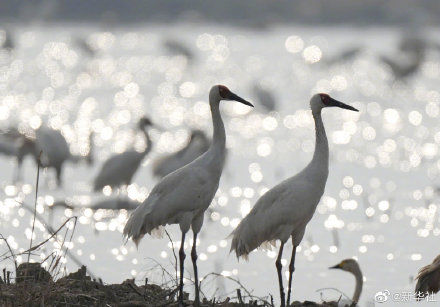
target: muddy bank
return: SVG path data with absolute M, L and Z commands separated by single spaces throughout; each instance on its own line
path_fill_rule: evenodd
M 0 306 L 7 306 L 131 306 L 177 306 L 177 289 L 165 289 L 153 284 L 136 285 L 133 280 L 126 280 L 120 284 L 105 284 L 100 280 L 93 280 L 87 274 L 84 266 L 77 271 L 55 281 L 49 273 L 37 263 L 22 263 L 17 269 L 15 281 L 6 273 L 0 280 Z M 233 302 L 229 297 L 223 300 L 211 301 L 205 300 L 201 306 L 272 306 L 273 302 L 260 302 L 256 301 L 243 303 Z M 290 306 L 338 306 L 331 304 L 318 304 L 311 302 L 295 302 Z M 192 306 L 192 301 L 186 300 L 187 306 Z

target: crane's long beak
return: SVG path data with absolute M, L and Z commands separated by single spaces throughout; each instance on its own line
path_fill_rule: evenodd
M 331 267 L 328 268 L 330 269 L 340 269 L 341 268 L 340 264 L 337 264 Z
M 329 106 L 332 106 L 337 107 L 354 111 L 359 112 L 359 110 L 349 105 L 345 104 L 344 103 L 330 97 L 330 101 Z
M 228 98 L 230 100 L 232 100 L 237 101 L 249 106 L 253 107 L 255 106 L 251 103 L 242 98 L 235 94 L 231 92 Z

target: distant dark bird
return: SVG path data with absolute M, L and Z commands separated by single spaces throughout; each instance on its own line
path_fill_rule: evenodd
M 140 202 L 132 200 L 128 198 L 122 198 L 116 197 L 118 198 L 108 198 L 95 202 L 94 204 L 90 206 L 90 209 L 95 210 L 101 209 L 110 210 L 119 210 L 124 209 L 130 211 L 136 209 L 140 204 Z
M 6 29 L 2 31 L 4 32 L 3 39 L 1 46 L 1 48 L 6 50 L 8 51 L 12 51 L 15 47 L 15 45 L 12 37 L 12 33 Z
M 138 124 L 138 128 L 144 133 L 146 142 L 146 148 L 141 152 L 134 150 L 129 150 L 122 153 L 111 156 L 108 160 L 106 160 L 94 181 L 94 191 L 98 191 L 107 186 L 113 187 L 112 188 L 130 184 L 134 175 L 138 169 L 145 156 L 152 150 L 152 142 L 149 136 L 147 129 L 153 125 L 149 118 L 142 117 Z
M 154 234 L 164 226 L 172 224 L 179 224 L 182 235 L 179 256 L 180 277 L 179 284 L 179 306 L 183 306 L 183 286 L 185 253 L 184 249 L 185 237 L 191 227 L 193 234 L 193 244 L 191 254 L 194 272 L 195 295 L 194 306 L 200 306 L 196 248 L 197 236 L 203 225 L 204 213 L 211 203 L 217 190 L 224 165 L 226 153 L 226 139 L 225 128 L 221 116 L 219 104 L 225 100 L 235 100 L 251 107 L 252 104 L 233 93 L 226 87 L 222 85 L 217 85 L 210 88 L 209 99 L 214 130 L 213 139 L 209 148 L 206 152 L 192 162 L 163 178 L 152 190 L 148 197 L 130 216 L 124 228 L 123 233 L 125 237 L 134 241 L 137 245 L 145 234 Z
M 164 41 L 163 45 L 167 51 L 171 54 L 176 55 L 181 55 L 187 58 L 189 60 L 187 61 L 192 61 L 195 57 L 195 56 L 192 50 L 187 47 L 184 43 L 175 39 L 170 38 Z
M 82 37 L 76 37 L 74 40 L 74 44 L 86 55 L 90 57 L 95 57 L 96 55 L 96 51 L 90 44 L 87 40 Z
M 0 154 L 2 154 L 6 156 L 12 156 L 16 157 L 18 154 L 18 146 L 15 144 L 10 142 L 0 141 Z
M 199 130 L 192 130 L 189 142 L 185 147 L 175 153 L 174 153 L 160 157 L 153 162 L 152 170 L 154 175 L 161 178 L 191 162 L 206 151 L 209 147 L 210 143 L 209 139 L 203 131 Z
M 253 85 L 253 92 L 257 98 L 258 104 L 260 104 L 264 106 L 267 111 L 272 111 L 276 110 L 277 106 L 277 102 L 274 94 L 270 91 L 269 90 L 262 87 L 258 84 Z
M 290 306 L 291 288 L 297 247 L 303 239 L 306 227 L 311 219 L 324 192 L 329 171 L 329 151 L 328 142 L 321 114 L 322 110 L 329 107 L 337 107 L 354 111 L 358 110 L 335 99 L 323 93 L 313 95 L 310 101 L 310 106 L 315 125 L 315 150 L 311 162 L 299 173 L 283 181 L 262 195 L 250 212 L 240 223 L 231 234 L 232 239 L 231 252 L 235 251 L 237 257 L 242 257 L 246 259 L 251 252 L 259 247 L 269 247 L 276 244 L 277 239 L 281 242 L 278 255 L 275 264 L 277 271 L 279 285 L 281 306 L 286 306 L 285 292 L 284 292 L 281 260 L 285 243 L 290 237 L 293 246 L 289 270 L 289 275 L 287 301 L 287 306 Z
M 68 143 L 59 130 L 57 130 L 42 126 L 35 131 L 35 140 L 36 150 L 35 154 L 42 152 L 41 159 L 41 164 L 43 167 L 54 168 L 56 173 L 57 186 L 62 186 L 62 175 L 64 163 L 67 161 L 78 162 L 85 159 L 90 165 L 93 160 L 92 154 L 93 142 L 93 134 L 91 133 L 89 138 L 90 142 L 90 150 L 87 156 L 79 156 L 71 154 Z
M 93 160 L 92 154 L 93 148 L 93 134 L 90 134 L 90 150 L 87 156 L 79 156 L 71 154 L 67 142 L 61 132 L 47 127 L 42 126 L 35 131 L 35 136 L 32 138 L 21 134 L 15 129 L 11 129 L 3 134 L 17 143 L 17 170 L 15 180 L 19 180 L 21 176 L 21 169 L 24 158 L 29 155 L 33 157 L 36 162 L 41 152 L 41 166 L 45 168 L 55 168 L 56 176 L 58 186 L 62 186 L 62 174 L 64 163 L 67 161 L 78 162 L 85 159 L 90 165 Z
M 393 74 L 396 79 L 403 79 L 407 78 L 417 72 L 423 60 L 419 56 L 408 57 L 404 60 L 399 61 L 386 56 L 380 56 L 380 60 L 390 68 Z
M 341 301 L 340 300 L 338 306 L 345 306 L 349 307 L 357 305 L 362 292 L 363 284 L 363 275 L 361 270 L 357 261 L 353 259 L 345 259 L 338 264 L 334 266 L 330 267 L 330 269 L 340 269 L 348 272 L 353 274 L 355 278 L 355 290 L 351 301 L 347 302 Z
M 358 46 L 352 46 L 348 48 L 347 48 L 327 59 L 325 57 L 322 62 L 328 65 L 333 65 L 335 64 L 342 63 L 353 60 L 353 59 L 361 53 L 362 49 L 362 47 Z
M 408 34 L 404 34 L 401 39 L 397 48 L 401 51 L 405 53 L 413 54 L 417 54 L 421 56 L 425 56 L 426 50 L 430 47 L 430 43 L 424 38 L 423 38 L 421 34 L 414 33 L 410 33 Z
M 415 289 L 416 300 L 420 300 L 429 295 L 437 293 L 440 289 L 440 255 L 434 259 L 432 263 L 420 269 L 416 280 L 418 280 Z

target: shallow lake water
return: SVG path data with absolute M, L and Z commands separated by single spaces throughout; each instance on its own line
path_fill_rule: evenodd
M 414 290 L 414 279 L 419 268 L 431 262 L 439 252 L 439 199 L 440 93 L 438 87 L 440 72 L 440 52 L 429 49 L 418 71 L 406 80 L 395 80 L 391 70 L 379 60 L 379 55 L 389 55 L 399 60 L 401 55 L 396 47 L 402 33 L 392 28 L 315 28 L 294 26 L 254 30 L 199 24 L 182 24 L 175 26 L 142 25 L 123 28 L 63 25 L 16 26 L 12 29 L 17 48 L 10 54 L 0 53 L 0 128 L 16 126 L 27 129 L 46 125 L 62 131 L 73 153 L 86 154 L 89 149 L 88 134 L 94 130 L 94 166 L 66 164 L 63 188 L 55 188 L 52 170 L 41 170 L 37 210 L 44 220 L 53 215 L 53 227 L 58 228 L 69 216 L 79 216 L 71 242 L 68 235 L 65 246 L 96 275 L 108 283 L 121 282 L 130 277 L 142 283 L 145 278 L 160 283 L 170 279 L 156 266 L 157 262 L 174 275 L 173 245 L 176 252 L 180 243 L 180 233 L 176 226 L 167 227 L 174 244 L 166 237 L 159 239 L 146 236 L 137 249 L 132 242 L 124 243 L 121 233 L 128 214 L 124 209 L 118 212 L 92 211 L 86 207 L 116 191 L 92 192 L 92 182 L 104 160 L 111 154 L 133 147 L 142 151 L 144 144 L 142 134 L 135 131 L 137 119 L 144 113 L 162 128 L 150 130 L 154 146 L 124 194 L 139 201 L 145 199 L 157 180 L 152 176 L 151 166 L 155 159 L 184 146 L 191 128 L 199 128 L 211 136 L 211 122 L 207 98 L 210 86 L 222 83 L 257 106 L 253 109 L 231 102 L 224 102 L 222 108 L 227 134 L 228 157 L 218 192 L 207 216 L 198 243 L 200 277 L 215 272 L 238 280 L 256 296 L 266 297 L 271 293 L 277 301 L 279 295 L 275 266 L 276 251 L 254 251 L 246 262 L 229 253 L 229 234 L 254 204 L 260 195 L 280 181 L 300 171 L 312 157 L 314 148 L 314 128 L 308 101 L 315 92 L 324 92 L 359 109 L 359 113 L 338 109 L 324 109 L 323 117 L 330 146 L 330 171 L 325 193 L 298 249 L 293 285 L 294 300 L 307 300 L 338 299 L 338 291 L 317 289 L 336 288 L 351 297 L 354 289 L 354 278 L 347 273 L 327 269 L 345 258 L 357 257 L 364 275 L 364 288 L 360 306 L 374 305 L 374 294 L 386 290 L 398 295 L 383 305 L 400 305 L 404 294 Z M 33 215 L 19 205 L 33 209 L 37 169 L 31 158 L 25 160 L 21 182 L 13 184 L 15 160 L 1 155 L 0 233 L 6 238 L 16 254 L 28 249 Z M 202 290 L 207 295 L 235 295 L 236 283 L 228 279 L 211 277 L 202 282 Z M 261 104 L 252 89 L 256 83 L 272 92 L 277 102 L 275 111 L 268 111 Z M 164 47 L 164 40 L 174 40 L 186 46 L 193 54 L 191 59 L 172 53 Z M 52 240 L 32 257 L 36 262 L 44 259 L 60 245 Z M 359 54 L 347 61 L 331 62 L 336 55 L 352 47 L 361 47 Z M 72 210 L 61 208 L 49 210 L 47 205 L 67 198 L 80 208 Z M 34 242 L 38 243 L 49 236 L 42 225 L 36 222 Z M 283 265 L 287 268 L 291 250 L 289 243 L 284 250 Z M 73 271 L 78 267 L 66 256 L 66 270 Z M 192 277 L 190 257 L 186 258 L 186 277 Z M 85 39 L 95 51 L 93 56 L 80 42 Z M 1 252 L 7 252 L 6 243 L 0 241 Z M 12 263 L 5 259 L 2 265 L 12 269 Z M 187 254 L 191 246 L 191 236 L 187 236 Z M 186 291 L 191 292 L 193 287 L 188 280 Z M 426 40 L 430 39 L 432 31 L 426 30 Z M 27 256 L 18 256 L 18 261 L 25 261 Z

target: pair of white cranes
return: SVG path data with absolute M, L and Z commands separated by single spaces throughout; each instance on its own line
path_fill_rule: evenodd
M 209 96 L 213 127 L 213 141 L 206 152 L 190 163 L 164 177 L 152 190 L 148 197 L 131 215 L 125 226 L 123 234 L 138 244 L 145 234 L 153 234 L 159 227 L 171 224 L 179 224 L 182 233 L 181 244 L 179 252 L 180 275 L 179 292 L 179 305 L 183 305 L 183 282 L 185 253 L 184 248 L 185 237 L 191 227 L 193 234 L 193 241 L 191 256 L 194 271 L 195 287 L 194 306 L 200 306 L 196 246 L 197 236 L 202 226 L 204 213 L 211 203 L 218 188 L 226 154 L 225 142 L 226 134 L 219 107 L 221 100 L 234 100 L 253 107 L 251 103 L 238 96 L 222 85 L 216 85 L 211 88 Z M 281 305 L 285 306 L 286 302 L 281 271 L 281 259 L 285 243 L 291 237 L 293 248 L 289 269 L 287 305 L 290 301 L 292 280 L 294 269 L 296 248 L 302 240 L 307 224 L 312 217 L 324 191 L 328 175 L 329 163 L 329 147 L 321 115 L 322 108 L 337 107 L 354 111 L 359 110 L 334 99 L 326 94 L 315 94 L 310 101 L 310 106 L 315 123 L 316 145 L 312 160 L 300 173 L 282 182 L 264 194 L 232 233 L 231 251 L 235 251 L 237 257 L 247 257 L 250 252 L 262 245 L 280 240 L 281 244 L 276 262 L 280 291 Z

